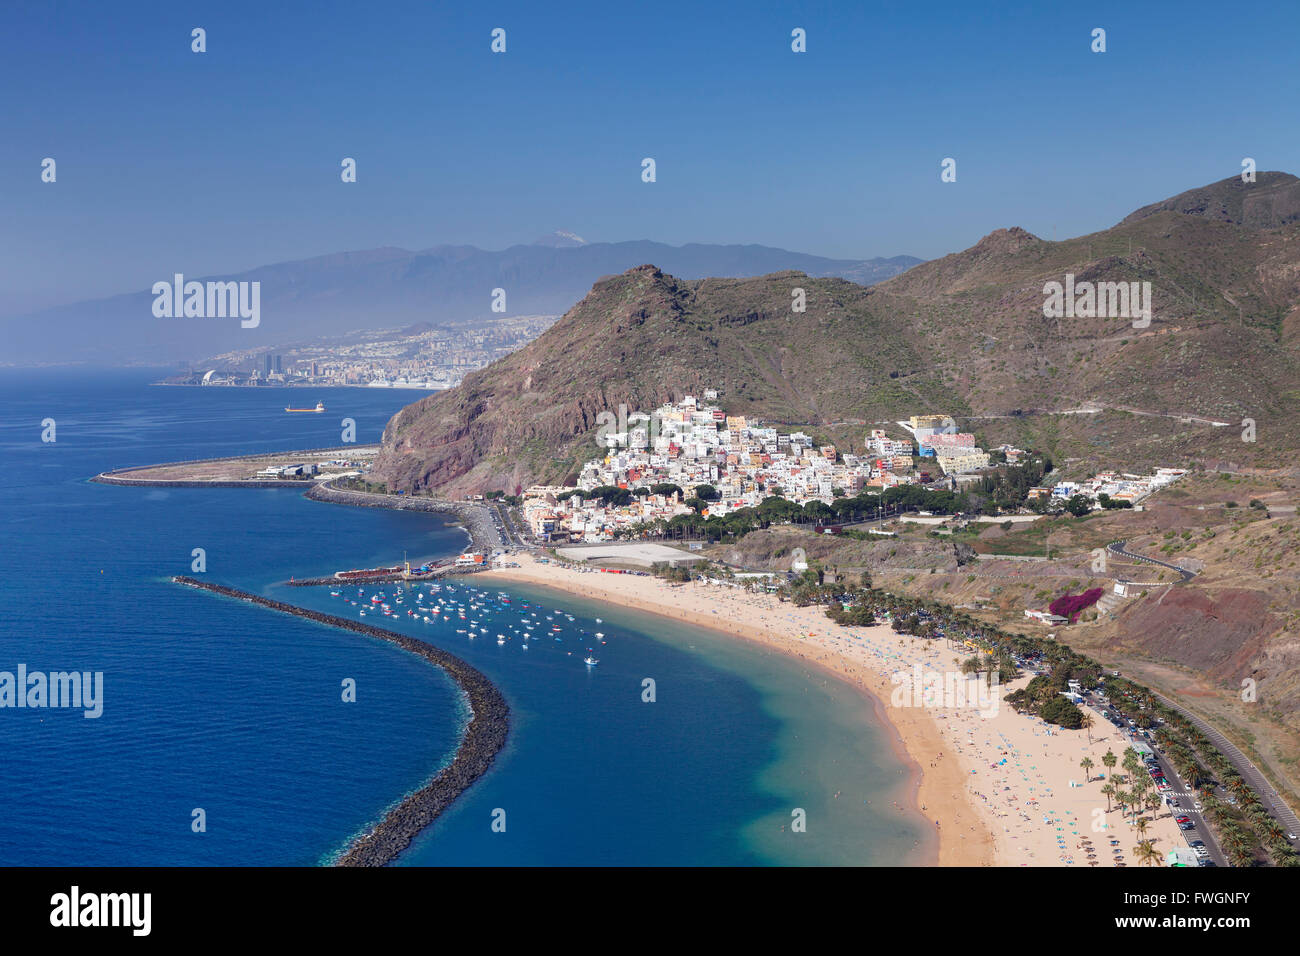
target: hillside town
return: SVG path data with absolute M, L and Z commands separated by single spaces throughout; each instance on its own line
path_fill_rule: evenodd
M 1152 475 L 1144 476 L 1113 472 L 1102 472 L 1090 478 L 1078 481 L 1061 481 L 1049 488 L 1039 487 L 1029 489 L 1029 498 L 1047 497 L 1058 500 L 1068 500 L 1079 495 L 1091 504 L 1099 507 L 1108 502 L 1124 503 L 1130 506 L 1135 506 L 1158 490 L 1185 476 L 1188 472 L 1184 469 L 1160 467 Z
M 947 415 L 918 415 L 896 423 L 908 438 L 892 438 L 880 427 L 865 435 L 865 454 L 846 453 L 801 431 L 782 432 L 767 422 L 726 413 L 717 403 L 718 391 L 708 388 L 700 398 L 689 395 L 647 413 L 604 413 L 596 438 L 606 453 L 583 466 L 575 487 L 534 486 L 523 491 L 522 513 L 534 536 L 541 541 L 605 541 L 638 526 L 698 513 L 706 517 L 724 517 L 777 496 L 799 506 L 865 494 L 876 495 L 905 484 L 956 491 L 979 482 L 993 463 L 1014 465 L 1026 460 L 1027 451 L 1008 445 L 986 452 Z M 1041 498 L 1053 506 L 1082 495 L 1088 509 L 1134 503 L 1183 474 L 1181 470 L 1163 468 L 1147 478 L 1108 472 L 1087 480 L 1029 489 L 1029 500 Z

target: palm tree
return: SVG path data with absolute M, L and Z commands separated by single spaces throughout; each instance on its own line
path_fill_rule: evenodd
M 1094 720 L 1090 714 L 1085 713 L 1082 718 L 1079 726 L 1084 729 L 1087 733 L 1089 745 L 1092 743 L 1091 730 L 1094 725 Z
M 1115 796 L 1117 792 L 1115 786 L 1110 783 L 1106 783 L 1103 787 L 1101 792 L 1107 797 L 1107 813 L 1111 812 L 1111 798 Z
M 1133 775 L 1137 774 L 1141 768 L 1141 764 L 1136 751 L 1131 747 L 1127 747 L 1124 753 L 1122 765 L 1126 771 Z
M 1153 841 L 1147 840 L 1141 840 L 1137 846 L 1133 848 L 1133 852 L 1138 860 L 1148 866 L 1154 865 L 1158 865 L 1160 857 L 1159 851 L 1154 850 Z
M 1094 765 L 1093 761 L 1089 757 L 1085 756 L 1080 762 L 1080 766 L 1085 772 L 1085 783 L 1091 780 L 1090 771 Z
M 1136 821 L 1135 827 L 1140 840 L 1145 840 L 1146 834 L 1149 827 L 1149 820 L 1145 817 L 1138 817 Z
M 1101 759 L 1103 764 L 1107 769 L 1108 773 L 1112 772 L 1117 763 L 1118 759 L 1112 751 L 1108 750 Z
M 1226 828 L 1222 840 L 1223 847 L 1232 855 L 1242 854 L 1247 855 L 1254 844 L 1253 840 L 1248 837 L 1238 827 Z

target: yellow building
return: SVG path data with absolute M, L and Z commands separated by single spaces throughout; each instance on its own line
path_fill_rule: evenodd
M 936 450 L 936 459 L 946 475 L 975 471 L 989 466 L 989 455 L 980 448 L 943 447 Z

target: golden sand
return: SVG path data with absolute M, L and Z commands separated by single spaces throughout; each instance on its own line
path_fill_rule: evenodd
M 831 623 L 821 607 L 796 607 L 777 598 L 719 584 L 699 583 L 675 585 L 650 576 L 606 573 L 522 557 L 520 567 L 486 571 L 489 577 L 537 584 L 714 629 L 757 642 L 824 669 L 864 692 L 895 732 L 902 750 L 920 774 L 916 803 L 937 831 L 939 866 L 1017 865 L 1046 866 L 1137 865 L 1133 851 L 1138 839 L 1131 820 L 1108 808 L 1099 776 L 1106 772 L 1101 759 L 1108 748 L 1121 758 L 1127 741 L 1096 712 L 1091 744 L 1085 731 L 1064 730 L 1018 714 L 1007 704 L 980 709 L 937 702 L 912 707 L 896 693 L 898 673 L 912 674 L 916 664 L 928 673 L 952 672 L 971 651 L 945 643 L 896 634 L 887 624 L 855 629 Z M 1184 842 L 1169 811 L 1159 811 L 1146 833 L 1162 854 Z M 1086 755 L 1094 762 L 1087 783 L 1080 762 Z M 1003 686 L 1002 695 L 1022 684 Z

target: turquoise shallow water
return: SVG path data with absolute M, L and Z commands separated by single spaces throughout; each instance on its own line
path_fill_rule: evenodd
M 393 647 L 169 584 L 169 575 L 188 572 L 192 548 L 205 548 L 210 579 L 341 614 L 327 590 L 287 588 L 278 582 L 348 567 L 454 554 L 466 537 L 434 516 L 322 505 L 283 490 L 118 488 L 86 482 L 97 471 L 129 464 L 339 444 L 339 418 L 356 418 L 359 442 L 376 441 L 388 417 L 416 394 L 381 390 L 322 390 L 325 416 L 285 416 L 283 390 L 150 388 L 150 372 L 0 372 L 0 443 L 6 462 L 0 481 L 11 507 L 0 533 L 0 598 L 7 612 L 0 638 L 0 669 L 104 671 L 104 715 L 91 721 L 74 711 L 0 710 L 4 784 L 0 791 L 0 864 L 309 864 L 318 863 L 451 756 L 464 714 L 454 686 L 438 671 Z M 526 600 L 573 614 L 560 643 L 470 642 L 451 626 L 373 619 L 459 653 L 497 682 L 513 708 L 512 733 L 498 764 L 400 859 L 411 864 L 616 864 L 898 863 L 924 832 L 919 814 L 894 812 L 890 802 L 904 799 L 906 774 L 864 700 L 849 688 L 780 657 L 715 633 L 539 590 L 510 586 L 514 608 Z M 607 634 L 594 671 L 581 664 L 579 627 Z M 807 833 L 780 832 L 795 806 L 807 811 Z M 357 680 L 357 703 L 341 702 L 340 681 Z M 39 441 L 44 418 L 57 420 L 57 443 Z M 644 677 L 657 681 L 657 702 L 640 700 Z M 191 832 L 193 809 L 206 811 L 207 833 Z M 492 832 L 493 810 L 504 810 L 505 832 Z

